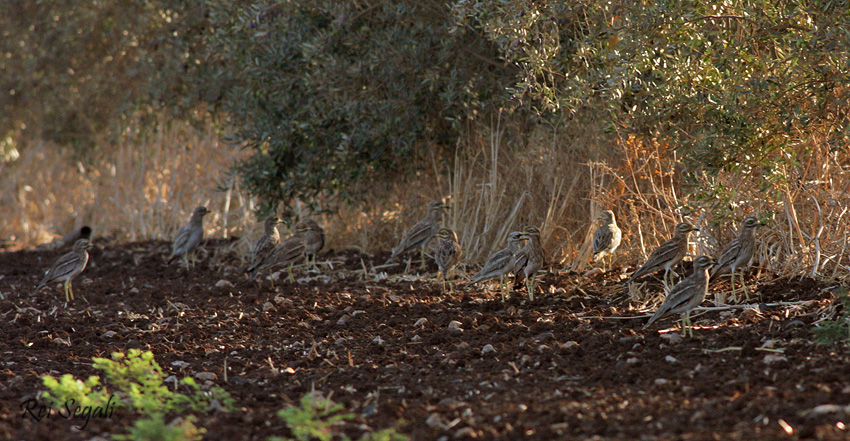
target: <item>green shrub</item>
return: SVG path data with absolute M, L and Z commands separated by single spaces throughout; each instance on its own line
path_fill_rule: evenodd
M 840 342 L 850 342 L 850 294 L 848 294 L 848 287 L 840 287 L 836 293 L 836 299 L 835 304 L 842 309 L 834 319 L 821 321 L 815 326 L 813 330 L 819 342 L 825 344 L 834 344 Z
M 290 406 L 279 411 L 278 416 L 285 421 L 296 441 L 330 441 L 335 438 L 346 441 L 351 439 L 334 427 L 345 421 L 353 419 L 354 415 L 350 413 L 343 413 L 344 406 L 315 394 L 305 394 L 300 401 L 300 406 Z M 395 429 L 391 428 L 375 432 L 370 432 L 359 439 L 363 441 L 403 441 L 409 439 L 404 435 L 397 433 Z M 291 438 L 271 437 L 268 441 L 291 441 Z
M 195 426 L 195 417 L 190 415 L 173 424 L 166 424 L 164 418 L 161 414 L 157 414 L 150 417 L 137 420 L 127 435 L 113 435 L 113 438 L 119 441 L 200 441 L 206 430 Z

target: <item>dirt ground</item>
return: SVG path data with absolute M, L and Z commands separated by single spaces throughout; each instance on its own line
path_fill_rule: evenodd
M 43 271 L 60 253 L 49 251 L 0 251 L 0 440 L 96 440 L 125 430 L 138 416 L 120 409 L 110 418 L 93 419 L 83 431 L 74 429 L 81 421 L 52 418 L 37 421 L 23 415 L 20 404 L 43 390 L 40 375 L 70 373 L 83 378 L 96 373 L 90 359 L 133 348 L 152 350 L 167 375 L 200 376 L 232 393 L 238 409 L 230 414 L 215 410 L 200 416 L 196 424 L 209 430 L 203 439 L 235 441 L 292 435 L 275 412 L 315 389 L 358 416 L 339 428 L 355 439 L 366 431 L 394 427 L 415 440 L 489 439 L 710 440 L 799 439 L 850 439 L 844 424 L 850 425 L 850 366 L 847 345 L 826 346 L 815 343 L 811 329 L 835 299 L 827 287 L 807 278 L 782 279 L 751 273 L 748 280 L 760 306 L 695 313 L 695 338 L 680 338 L 673 318 L 642 328 L 662 289 L 658 278 L 650 278 L 636 299 L 618 282 L 639 262 L 588 278 L 547 268 L 533 303 L 521 292 L 502 304 L 494 284 L 461 288 L 451 295 L 442 295 L 432 266 L 418 278 L 416 268 L 405 275 L 401 264 L 386 274 L 364 274 L 363 270 L 388 257 L 331 251 L 322 254 L 322 274 L 297 272 L 298 282 L 279 281 L 275 288 L 248 283 L 225 242 L 207 242 L 205 258 L 191 271 L 164 262 L 168 244 L 157 242 L 122 244 L 97 242 L 88 268 L 74 283 L 77 299 L 66 307 L 58 283 L 35 293 L 33 288 Z M 729 290 L 728 282 L 720 282 L 711 291 Z

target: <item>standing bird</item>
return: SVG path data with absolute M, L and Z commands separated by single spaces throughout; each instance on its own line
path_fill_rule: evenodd
M 622 237 L 622 233 L 620 229 L 617 225 L 613 211 L 609 210 L 604 210 L 597 219 L 603 222 L 594 232 L 593 241 L 593 261 L 595 262 L 609 255 L 609 271 L 613 258 L 613 253 L 619 247 Z
M 663 280 L 665 288 L 672 285 L 672 275 L 668 283 L 668 276 L 674 266 L 681 262 L 687 253 L 688 249 L 688 236 L 692 231 L 700 231 L 690 224 L 683 221 L 676 226 L 673 237 L 663 243 L 651 253 L 646 262 L 630 276 L 627 283 L 631 283 L 638 278 L 647 274 L 653 273 L 663 268 L 665 271 Z
M 506 299 L 507 291 L 510 287 L 505 285 L 504 278 L 513 269 L 514 263 L 514 255 L 520 248 L 520 243 L 524 240 L 521 232 L 511 232 L 508 237 L 508 243 L 506 247 L 496 252 L 489 256 L 483 267 L 471 280 L 468 284 L 473 284 L 496 277 L 500 277 L 500 290 L 503 303 Z
M 288 238 L 277 244 L 272 251 L 264 259 L 248 268 L 246 272 L 250 275 L 249 279 L 253 281 L 257 275 L 262 273 L 267 270 L 279 267 L 288 267 L 290 281 L 294 280 L 292 273 L 291 266 L 304 257 L 306 250 L 306 233 L 310 228 L 305 224 L 297 224 L 294 233 Z
M 445 292 L 448 274 L 460 261 L 462 256 L 462 249 L 459 243 L 457 235 L 454 231 L 448 228 L 441 228 L 437 234 L 439 241 L 435 255 L 435 260 L 438 266 L 438 274 L 442 279 L 442 291 Z M 451 283 L 449 280 L 449 292 L 453 292 Z
M 753 257 L 755 248 L 755 229 L 766 224 L 758 221 L 756 214 L 750 214 L 743 220 L 739 230 L 738 237 L 732 240 L 725 245 L 719 255 L 716 266 L 711 271 L 710 278 L 713 279 L 717 276 L 731 272 L 732 298 L 736 300 L 735 279 L 735 271 L 748 266 Z M 749 300 L 743 274 L 739 272 L 742 288 L 746 299 Z M 726 299 L 721 299 L 721 302 Z
M 194 210 L 189 222 L 181 228 L 172 244 L 172 252 L 168 260 L 169 265 L 176 257 L 183 256 L 188 269 L 189 263 L 189 254 L 198 246 L 202 239 L 204 234 L 203 223 L 203 217 L 210 212 L 203 206 L 197 206 Z
M 53 281 L 64 281 L 64 292 L 66 296 L 66 303 L 74 299 L 72 287 L 72 279 L 83 271 L 87 264 L 89 257 L 87 250 L 92 246 L 91 242 L 86 239 L 79 239 L 75 243 L 72 251 L 65 254 L 56 260 L 36 287 L 37 291 Z
M 322 227 L 317 222 L 312 219 L 306 219 L 298 223 L 306 225 L 307 229 L 305 232 L 306 248 L 305 252 L 308 264 L 311 260 L 313 268 L 316 268 L 316 261 L 318 253 L 324 246 L 325 242 L 325 233 Z M 298 230 L 298 225 L 296 225 L 296 230 Z
M 273 251 L 280 240 L 280 235 L 276 227 L 276 226 L 282 222 L 279 218 L 273 215 L 269 215 L 264 221 L 264 233 L 257 241 L 252 250 L 249 268 L 255 266 L 260 262 L 266 259 Z
M 401 242 L 392 252 L 391 257 L 384 263 L 386 264 L 391 262 L 398 256 L 409 250 L 418 246 L 421 251 L 421 265 L 424 269 L 425 263 L 425 249 L 436 234 L 439 229 L 441 212 L 447 206 L 438 200 L 433 200 L 428 205 L 428 211 L 426 217 L 408 230 L 405 234 Z
M 521 283 L 523 276 L 526 280 L 526 286 L 529 300 L 533 301 L 535 276 L 536 272 L 543 266 L 544 260 L 544 252 L 540 243 L 540 232 L 538 228 L 533 226 L 528 226 L 520 233 L 520 237 L 527 240 L 526 244 L 514 254 L 513 265 L 512 271 L 515 275 L 515 289 L 517 284 Z
M 693 335 L 689 314 L 691 310 L 700 304 L 704 299 L 707 293 L 709 276 L 708 269 L 717 263 L 706 256 L 698 256 L 694 262 L 694 272 L 673 287 L 658 309 L 644 327 L 647 327 L 657 320 L 672 314 L 682 313 L 682 328 L 683 336 L 687 334 L 689 327 L 691 336 Z

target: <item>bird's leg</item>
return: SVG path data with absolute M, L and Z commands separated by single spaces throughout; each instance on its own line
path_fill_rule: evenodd
M 291 263 L 288 268 L 288 279 L 290 283 L 294 283 L 295 281 L 295 280 L 292 269 L 293 269 L 293 265 Z
M 735 273 L 736 269 L 733 268 L 731 273 L 730 282 L 732 290 L 730 297 L 736 304 L 738 301 L 736 294 L 735 283 Z
M 529 300 L 532 301 L 534 300 L 534 276 L 532 275 L 528 277 L 527 276 L 526 284 Z
M 66 303 L 70 302 L 69 288 L 69 284 L 70 280 L 66 280 L 64 284 L 64 293 L 66 297 Z
M 670 271 L 669 269 L 665 269 L 664 278 L 663 276 L 663 281 L 665 292 L 669 292 L 672 284 L 672 275 L 670 275 Z M 669 277 L 669 282 L 668 280 Z
M 422 269 L 424 270 L 426 266 L 425 255 L 425 248 L 423 245 L 420 249 L 420 259 L 421 257 L 420 269 Z
M 744 295 L 744 301 L 749 301 L 750 299 L 749 295 L 746 288 L 746 283 L 744 277 L 743 272 L 742 270 L 739 274 L 740 279 L 743 293 Z
M 504 281 L 505 277 L 504 275 L 500 275 L 500 280 L 499 285 L 500 289 L 501 299 L 503 303 L 506 301 L 506 296 L 507 290 Z

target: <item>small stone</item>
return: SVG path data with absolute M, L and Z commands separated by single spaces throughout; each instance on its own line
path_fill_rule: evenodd
M 654 380 L 654 384 L 658 386 L 662 386 L 668 384 L 669 381 L 666 379 L 662 378 L 658 378 Z
M 482 355 L 485 355 L 492 352 L 496 352 L 495 348 L 490 344 L 486 344 L 482 349 L 481 351 Z
M 680 334 L 675 332 L 671 332 L 673 333 L 667 333 L 660 336 L 661 338 L 666 340 L 670 344 L 678 344 L 682 342 L 683 340 Z
M 420 318 L 415 322 L 414 326 L 419 327 L 424 327 L 428 322 L 429 321 L 425 318 Z
M 141 293 L 140 292 L 140 290 L 136 287 L 134 287 L 129 290 L 129 294 L 133 294 L 133 295 Z
M 763 362 L 767 364 L 771 364 L 777 362 L 787 361 L 787 358 L 782 354 L 769 354 L 764 357 Z
M 419 335 L 415 335 L 409 339 L 413 342 L 418 342 L 422 340 L 422 339 Z
M 194 374 L 195 378 L 199 379 L 200 380 L 211 381 L 217 379 L 217 375 L 215 373 L 209 372 L 200 372 Z
M 273 309 L 274 309 L 274 305 L 270 302 L 265 302 L 262 306 L 262 310 L 263 312 L 267 312 Z
M 628 358 L 626 361 L 627 364 L 637 364 L 639 361 L 639 359 L 635 357 L 630 357 L 632 358 Z
M 338 319 L 337 324 L 341 326 L 344 325 L 350 320 L 351 316 L 347 315 L 349 314 L 344 314 L 343 316 Z
M 545 342 L 554 339 L 554 334 L 551 332 L 543 332 L 535 337 L 534 339 L 540 342 Z
M 447 325 L 448 330 L 456 332 L 463 332 L 463 328 L 461 326 L 462 324 L 458 321 L 453 320 Z
M 57 337 L 52 340 L 54 344 L 68 346 L 70 347 L 71 345 L 70 341 L 65 339 L 59 338 Z
M 377 344 L 380 346 L 382 346 L 386 344 L 386 343 L 380 336 L 376 336 L 371 340 L 373 344 L 374 343 Z
M 100 336 L 100 338 L 107 339 L 111 338 L 117 335 L 117 332 L 110 330 L 105 332 Z
M 179 360 L 171 363 L 172 365 L 180 368 L 187 368 L 191 366 L 191 364 L 181 360 Z
M 344 338 L 340 338 L 336 340 L 335 340 L 334 344 L 337 345 L 341 345 L 345 343 L 346 341 L 346 339 Z
M 572 349 L 577 347 L 580 345 L 575 341 L 568 341 L 560 345 L 560 349 L 565 350 Z
M 231 288 L 234 286 L 233 283 L 227 280 L 223 279 L 220 279 L 215 285 L 216 288 Z
M 668 355 L 665 357 L 665 361 L 666 361 L 670 363 L 677 363 L 678 361 L 675 357 Z

